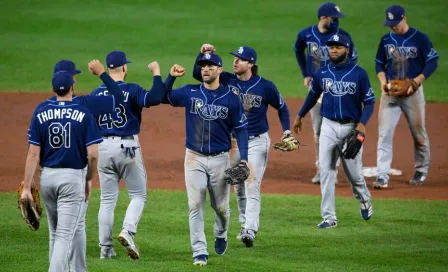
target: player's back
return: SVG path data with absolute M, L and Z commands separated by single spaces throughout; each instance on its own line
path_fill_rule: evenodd
M 126 83 L 122 81 L 117 81 L 117 82 L 124 94 L 124 102 L 116 106 L 115 112 L 108 114 L 104 114 L 97 117 L 97 120 L 102 136 L 125 136 L 136 135 L 140 132 L 141 116 L 143 107 L 150 107 L 146 105 L 145 98 L 149 93 L 137 84 L 131 83 Z M 90 95 L 101 96 L 108 96 L 109 94 L 107 87 L 103 84 L 93 91 Z
M 40 162 L 41 166 L 55 168 L 62 168 L 83 169 L 87 164 L 87 146 L 102 141 L 93 116 L 89 110 L 72 101 L 61 101 L 57 103 L 47 103 L 39 105 L 35 112 L 30 128 L 29 139 L 29 143 L 40 146 L 41 147 Z

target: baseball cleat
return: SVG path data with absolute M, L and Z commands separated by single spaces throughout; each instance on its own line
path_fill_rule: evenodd
M 324 220 L 316 226 L 319 228 L 333 228 L 337 226 L 337 221 L 333 221 L 327 220 L 326 219 Z
M 208 257 L 208 255 L 199 255 L 195 257 L 194 256 L 194 260 L 193 265 L 202 266 L 203 266 L 207 265 Z
M 241 236 L 241 240 L 245 245 L 248 248 L 250 248 L 254 246 L 254 242 L 255 236 L 254 232 L 249 230 L 245 230 L 243 234 Z
M 373 187 L 374 189 L 378 189 L 387 188 L 388 186 L 388 181 L 384 179 L 378 178 L 373 182 Z
M 371 201 L 366 201 L 368 202 L 361 202 L 360 204 L 360 208 L 361 214 L 364 220 L 369 220 L 372 216 L 373 212 L 373 208 L 370 202 Z
M 414 185 L 422 185 L 427 176 L 427 174 L 419 171 L 415 171 L 413 178 L 409 181 L 409 184 Z
M 311 179 L 311 182 L 314 184 L 320 184 L 320 172 L 318 169 L 317 172 L 315 176 Z
M 118 239 L 119 243 L 126 248 L 128 256 L 133 259 L 135 260 L 139 259 L 139 253 L 138 249 L 134 243 L 132 236 L 126 231 L 123 231 L 119 234 Z
M 225 238 L 215 238 L 215 246 L 214 244 L 216 254 L 220 255 L 224 255 L 224 254 L 226 251 L 228 244 L 227 239 Z
M 102 247 L 101 250 L 100 258 L 102 259 L 113 258 L 111 257 L 116 257 L 116 253 L 113 247 Z
M 242 227 L 240 232 L 239 233 L 236 237 L 236 239 L 241 240 L 242 236 L 242 234 L 243 234 L 245 229 L 243 228 L 245 227 Z

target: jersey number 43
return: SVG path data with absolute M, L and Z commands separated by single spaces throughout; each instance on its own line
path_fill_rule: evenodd
M 99 126 L 106 126 L 108 130 L 109 129 L 112 129 L 115 125 L 115 127 L 120 128 L 124 126 L 127 122 L 126 112 L 124 106 L 120 104 L 115 109 L 117 120 L 114 120 L 111 113 L 102 115 L 98 117 L 98 122 Z

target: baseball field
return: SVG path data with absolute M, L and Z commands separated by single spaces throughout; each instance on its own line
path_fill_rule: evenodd
M 229 248 L 224 256 L 216 256 L 213 249 L 213 214 L 210 205 L 206 207 L 206 231 L 210 256 L 208 267 L 193 267 L 188 228 L 188 210 L 183 171 L 185 131 L 185 118 L 182 110 L 163 105 L 144 110 L 140 140 L 148 175 L 148 200 L 135 240 L 140 249 L 141 260 L 134 261 L 127 257 L 124 249 L 117 243 L 117 259 L 99 260 L 98 229 L 99 189 L 94 189 L 87 216 L 87 262 L 89 271 L 193 271 L 198 269 L 212 271 L 444 271 L 448 264 L 448 149 L 446 143 L 448 132 L 448 92 L 446 75 L 448 71 L 448 41 L 445 0 L 406 0 L 401 3 L 406 10 L 409 24 L 427 34 L 440 55 L 438 70 L 424 85 L 426 99 L 426 124 L 431 146 L 431 168 L 425 184 L 416 188 L 407 183 L 414 170 L 413 140 L 403 116 L 395 131 L 393 168 L 402 171 L 402 175 L 392 176 L 388 189 L 377 191 L 371 187 L 374 178 L 366 178 L 373 197 L 374 214 L 370 221 L 361 220 L 357 201 L 353 199 L 350 186 L 341 168 L 336 193 L 338 228 L 320 230 L 315 227 L 320 221 L 320 187 L 309 182 L 315 173 L 311 123 L 308 116 L 299 139 L 303 145 L 299 152 L 283 153 L 271 150 L 262 188 L 261 228 L 253 249 L 247 249 L 235 237 L 240 230 L 235 197 L 231 197 L 231 220 L 229 234 Z M 176 82 L 176 86 L 194 82 L 191 76 L 193 62 L 202 43 L 212 43 L 223 58 L 225 70 L 232 70 L 232 56 L 227 54 L 242 45 L 252 46 L 258 51 L 260 74 L 274 82 L 286 99 L 292 118 L 299 109 L 307 92 L 294 56 L 293 46 L 298 30 L 317 22 L 316 10 L 322 2 L 283 0 L 278 1 L 230 0 L 224 2 L 139 0 L 77 1 L 18 0 L 1 2 L 0 19 L 0 192 L 0 231 L 4 236 L 0 250 L 0 271 L 46 271 L 48 267 L 48 233 L 47 218 L 43 216 L 41 228 L 33 233 L 21 220 L 14 192 L 23 177 L 27 146 L 26 133 L 32 113 L 38 103 L 51 95 L 51 78 L 54 64 L 61 59 L 71 59 L 84 72 L 76 77 L 76 94 L 86 94 L 99 85 L 101 81 L 87 71 L 88 60 L 99 59 L 104 65 L 106 53 L 115 50 L 123 50 L 133 63 L 128 65 L 128 82 L 135 82 L 149 89 L 153 81 L 146 65 L 155 60 L 161 65 L 164 79 L 170 68 L 175 62 L 187 68 L 187 74 Z M 368 71 L 376 96 L 380 95 L 374 69 L 374 59 L 380 37 L 389 30 L 383 27 L 384 11 L 393 2 L 341 0 L 336 2 L 347 17 L 341 20 L 341 26 L 351 34 L 359 55 L 358 64 Z M 379 99 L 374 114 L 367 127 L 363 161 L 365 167 L 376 167 L 377 119 Z M 116 208 L 114 234 L 118 236 L 129 199 L 122 183 L 123 189 Z M 276 111 L 269 110 L 270 138 L 275 142 L 282 136 Z

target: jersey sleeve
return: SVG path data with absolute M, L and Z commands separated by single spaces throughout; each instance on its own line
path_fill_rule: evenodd
M 280 109 L 284 107 L 285 105 L 285 103 L 275 84 L 271 82 L 270 81 L 267 95 L 267 103 L 276 109 Z
M 375 95 L 371 86 L 371 85 L 367 72 L 363 71 L 360 74 L 360 92 L 363 103 L 368 103 L 368 101 L 375 100 Z
M 187 102 L 188 97 L 187 95 L 188 89 L 187 85 L 186 85 L 174 90 L 173 90 L 168 93 L 167 98 L 170 104 L 174 107 L 185 107 Z
M 439 57 L 438 53 L 435 49 L 432 43 L 429 39 L 425 34 L 422 34 L 422 38 L 420 40 L 420 53 L 426 63 L 434 59 L 438 59 Z
M 41 145 L 41 136 L 39 132 L 39 124 L 38 120 L 33 113 L 33 117 L 31 121 L 30 128 L 28 134 L 29 137 L 28 141 L 31 145 L 32 144 L 39 146 Z
M 383 43 L 383 39 L 381 39 L 379 44 L 378 47 L 376 55 L 375 61 L 377 65 L 378 66 L 382 67 L 383 71 L 384 71 L 387 61 L 387 57 L 385 52 Z M 378 71 L 378 68 L 377 73 L 382 71 Z
M 90 146 L 90 145 L 99 143 L 103 141 L 103 139 L 98 126 L 94 117 L 92 114 L 87 113 L 86 115 L 87 119 L 86 124 L 86 129 L 85 138 L 86 146 Z
M 296 54 L 296 60 L 300 68 L 303 77 L 307 77 L 306 60 L 306 56 L 305 52 L 306 46 L 306 42 L 303 36 L 305 36 L 304 35 L 303 31 L 300 31 L 297 36 L 294 46 L 295 56 Z
M 111 95 L 107 96 L 106 96 L 85 95 L 87 96 L 81 96 L 79 97 L 81 106 L 83 106 L 87 108 L 94 116 L 98 116 L 109 113 L 114 112 L 115 108 L 115 97 Z
M 357 49 L 356 51 L 355 45 L 353 41 L 351 36 L 349 34 L 350 43 L 349 54 L 350 60 L 354 61 L 352 62 L 357 62 L 358 56 Z
M 146 101 L 145 99 L 148 93 L 144 88 L 137 84 L 133 84 L 132 89 L 132 90 L 129 94 L 131 97 L 131 99 L 133 102 L 141 107 L 146 107 Z

